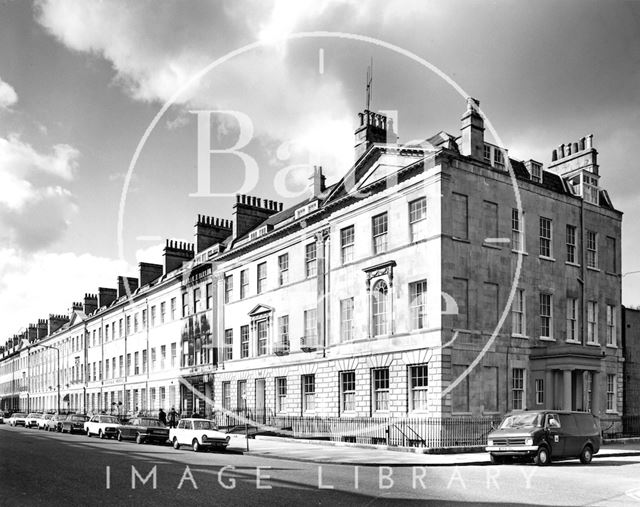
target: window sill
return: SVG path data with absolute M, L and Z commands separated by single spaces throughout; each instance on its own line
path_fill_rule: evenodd
M 606 414 L 615 415 L 620 415 L 618 411 L 616 410 L 606 410 L 605 412 Z
M 512 249 L 512 253 L 519 254 L 524 256 L 528 256 L 529 255 L 528 252 L 524 251 L 520 251 L 518 250 Z
M 538 338 L 542 341 L 552 342 L 556 342 L 556 339 L 552 337 L 547 337 L 541 336 Z
M 614 344 L 606 344 L 606 347 L 612 349 L 618 349 L 618 346 Z
M 600 347 L 600 343 L 599 342 L 595 342 L 591 341 L 593 342 L 586 342 L 586 345 L 589 346 Z
M 518 334 L 512 334 L 511 337 L 514 338 L 525 339 L 529 339 L 530 337 L 526 335 Z
M 470 240 L 469 239 L 461 238 L 453 236 L 451 236 L 451 238 L 453 241 L 470 244 Z
M 483 242 L 482 245 L 483 247 L 496 250 L 501 250 L 501 248 L 500 246 L 496 244 Z
M 566 343 L 570 344 L 574 344 L 581 345 L 581 342 L 578 340 L 566 340 Z
M 555 258 L 551 257 L 549 257 L 540 255 L 538 256 L 540 260 L 550 261 L 551 262 L 555 262 L 556 260 Z
M 577 263 L 573 262 L 565 261 L 565 265 L 571 266 L 579 268 L 581 267 L 581 265 Z
M 620 275 L 618 273 L 607 271 L 605 271 L 605 274 L 610 276 L 619 277 Z
M 596 272 L 600 272 L 601 270 L 598 268 L 593 267 L 589 266 L 587 266 L 587 270 Z
M 452 416 L 471 416 L 472 414 L 472 412 L 468 411 L 464 411 L 460 412 L 452 411 Z

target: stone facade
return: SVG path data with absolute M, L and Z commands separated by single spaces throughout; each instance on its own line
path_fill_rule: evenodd
M 267 416 L 404 417 L 495 416 L 513 409 L 558 408 L 594 411 L 599 414 L 620 415 L 623 404 L 622 318 L 620 271 L 621 214 L 600 187 L 597 154 L 590 137 L 557 148 L 547 171 L 538 162 L 510 159 L 506 150 L 486 142 L 477 101 L 469 100 L 458 138 L 442 132 L 429 140 L 428 146 L 401 146 L 380 142 L 395 138 L 384 118 L 366 111 L 356 136 L 358 160 L 339 182 L 327 187 L 320 169 L 315 168 L 307 200 L 285 210 L 280 202 L 238 195 L 231 220 L 198 216 L 194 245 L 167 241 L 163 273 L 158 265 L 141 265 L 141 281 L 127 279 L 130 289 L 92 307 L 74 309 L 68 322 L 31 345 L 11 339 L 3 350 L 0 390 L 4 401 L 31 396 L 20 404 L 45 409 L 55 408 L 54 349 L 37 349 L 38 344 L 61 349 L 62 394 L 70 407 L 82 410 L 154 410 L 174 406 L 183 412 L 244 411 L 266 422 Z M 16 380 L 36 375 L 37 387 Z M 40 371 L 30 369 L 33 355 L 39 358 Z

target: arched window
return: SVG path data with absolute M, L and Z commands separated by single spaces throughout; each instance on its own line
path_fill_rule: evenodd
M 385 335 L 389 333 L 388 324 L 389 318 L 388 314 L 389 310 L 389 300 L 388 287 L 385 281 L 380 280 L 374 284 L 372 292 L 372 304 L 373 326 L 373 336 Z

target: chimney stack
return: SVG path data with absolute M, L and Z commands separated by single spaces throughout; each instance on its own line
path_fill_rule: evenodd
M 194 244 L 172 240 L 166 240 L 166 245 L 164 249 L 164 273 L 166 274 L 177 269 L 181 268 L 184 262 L 188 262 L 194 258 Z
M 225 239 L 233 234 L 233 225 L 230 220 L 222 219 L 199 214 L 195 227 L 195 241 L 196 253 L 199 253 L 216 244 L 222 243 Z
M 258 226 L 269 217 L 283 210 L 283 203 L 270 200 L 265 200 L 252 196 L 241 194 L 236 196 L 236 202 L 233 213 L 234 219 L 232 223 L 233 227 L 233 240 L 237 239 L 243 236 Z
M 113 303 L 118 297 L 117 289 L 100 287 L 98 289 L 98 308 L 107 307 Z
M 460 150 L 461 154 L 479 160 L 483 160 L 484 156 L 484 122 L 482 117 L 479 112 L 479 100 L 469 97 L 467 100 L 467 108 L 462 118 Z
M 131 277 L 118 276 L 118 298 L 125 296 L 127 296 L 135 291 L 138 287 L 138 279 Z M 126 290 L 128 286 L 128 291 Z
M 98 300 L 97 295 L 93 294 L 89 294 L 85 293 L 84 298 L 83 310 L 86 315 L 90 315 L 98 309 Z
M 159 278 L 163 275 L 163 266 L 159 264 L 155 264 L 143 262 L 139 262 L 139 273 L 140 285 L 143 286 L 147 285 Z
M 325 184 L 326 178 L 323 174 L 322 167 L 320 166 L 314 166 L 312 174 L 310 178 L 310 187 L 313 197 L 318 198 L 324 192 L 326 188 Z
M 46 319 L 38 319 L 36 326 L 37 332 L 37 339 L 39 340 L 45 338 L 48 334 L 48 323 Z
M 51 335 L 59 329 L 66 323 L 69 322 L 69 318 L 67 316 L 50 314 L 48 320 L 48 335 Z
M 355 132 L 355 160 L 360 159 L 369 149 L 375 143 L 387 143 L 392 144 L 397 142 L 397 136 L 393 130 L 393 126 L 392 121 L 385 116 L 365 109 L 362 113 L 358 113 L 359 119 L 359 125 Z

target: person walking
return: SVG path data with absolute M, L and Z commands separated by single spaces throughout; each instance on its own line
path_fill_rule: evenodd
M 176 428 L 177 414 L 174 407 L 172 407 L 169 413 L 169 418 L 168 416 L 169 423 L 169 427 L 172 428 Z
M 159 413 L 158 418 L 161 423 L 166 426 L 167 424 L 167 418 L 166 414 L 162 408 L 159 411 Z

